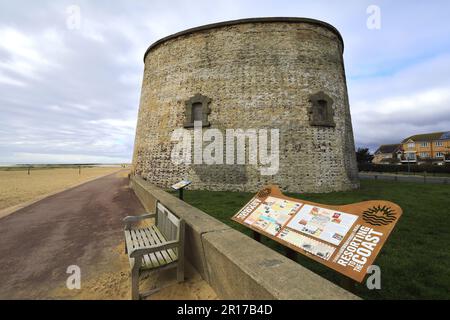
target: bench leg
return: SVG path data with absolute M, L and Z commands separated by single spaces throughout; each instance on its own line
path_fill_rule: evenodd
M 139 270 L 132 270 L 131 275 L 131 299 L 134 300 L 139 300 Z
M 180 282 L 184 282 L 185 278 L 184 275 L 184 264 L 179 262 L 178 261 L 177 268 L 177 281 Z
M 163 288 L 154 288 L 156 289 L 152 289 L 146 292 L 140 294 L 140 298 L 143 299 L 146 297 L 153 295 L 153 294 L 158 292 Z

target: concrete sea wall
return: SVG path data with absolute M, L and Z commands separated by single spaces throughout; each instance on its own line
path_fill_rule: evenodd
M 184 219 L 186 223 L 186 258 L 210 285 L 221 299 L 358 299 L 358 297 L 339 287 L 309 270 L 238 231 L 233 229 L 202 211 L 188 204 L 137 176 L 132 176 L 130 180 L 131 187 L 147 210 L 153 212 L 156 200 L 159 201 L 178 216 Z M 230 217 L 234 213 L 230 212 Z

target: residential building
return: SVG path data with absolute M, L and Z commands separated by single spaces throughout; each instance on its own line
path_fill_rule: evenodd
M 422 163 L 427 162 L 439 164 L 443 164 L 445 162 L 450 162 L 450 131 L 445 132 L 439 132 L 414 135 L 407 138 L 402 141 L 401 146 L 403 153 L 401 157 L 401 163 Z
M 381 145 L 374 154 L 374 159 L 373 157 L 372 163 L 380 164 L 382 163 L 386 164 L 391 163 L 400 163 L 400 161 L 402 153 L 402 145 L 400 144 L 388 144 L 386 145 Z

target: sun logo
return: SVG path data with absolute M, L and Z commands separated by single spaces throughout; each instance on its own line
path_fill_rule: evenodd
M 271 189 L 270 188 L 266 188 L 261 190 L 260 190 L 257 195 L 258 198 L 264 198 L 270 195 L 271 191 Z
M 387 225 L 391 223 L 396 220 L 395 211 L 385 205 L 383 206 L 378 205 L 368 209 L 367 210 L 363 212 L 363 220 L 366 222 L 376 226 Z

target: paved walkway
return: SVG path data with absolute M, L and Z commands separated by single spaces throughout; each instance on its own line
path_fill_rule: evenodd
M 52 289 L 64 287 L 68 276 L 66 272 L 68 266 L 77 265 L 81 268 L 82 280 L 95 276 L 98 270 L 114 270 L 113 266 L 109 267 L 113 250 L 123 241 L 122 218 L 127 215 L 141 214 L 144 210 L 136 196 L 128 186 L 128 179 L 123 171 L 87 183 L 49 197 L 0 219 L 0 299 L 29 299 L 52 298 Z

